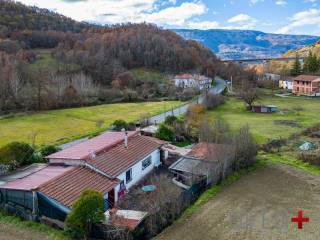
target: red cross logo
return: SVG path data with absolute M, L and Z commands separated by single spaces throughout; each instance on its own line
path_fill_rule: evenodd
M 297 222 L 298 224 L 298 229 L 302 229 L 303 227 L 303 223 L 309 222 L 311 220 L 307 217 L 303 217 L 302 210 L 298 210 L 298 215 L 297 217 L 293 217 L 291 218 L 291 222 Z

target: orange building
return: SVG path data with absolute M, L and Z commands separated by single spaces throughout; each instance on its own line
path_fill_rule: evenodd
M 293 79 L 293 94 L 299 95 L 312 96 L 320 96 L 320 78 L 319 76 L 305 75 L 299 75 Z

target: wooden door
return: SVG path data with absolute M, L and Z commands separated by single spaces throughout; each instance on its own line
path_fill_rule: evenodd
M 110 209 L 114 208 L 115 204 L 115 192 L 113 188 L 112 190 L 108 192 L 109 207 Z

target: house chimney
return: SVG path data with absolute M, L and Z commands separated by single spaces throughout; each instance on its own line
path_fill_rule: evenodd
M 128 134 L 129 133 L 125 132 L 125 141 L 124 139 L 125 148 L 128 148 Z

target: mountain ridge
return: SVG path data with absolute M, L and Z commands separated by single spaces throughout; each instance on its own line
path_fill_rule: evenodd
M 295 50 L 318 41 L 320 38 L 319 36 L 301 35 L 277 34 L 269 33 L 265 33 L 261 31 L 251 30 L 236 30 L 214 29 L 207 30 L 187 29 L 171 29 L 175 32 L 186 39 L 190 39 L 198 41 L 210 49 L 219 57 L 224 60 L 233 59 L 259 58 L 270 57 L 280 57 L 288 51 L 291 50 Z

